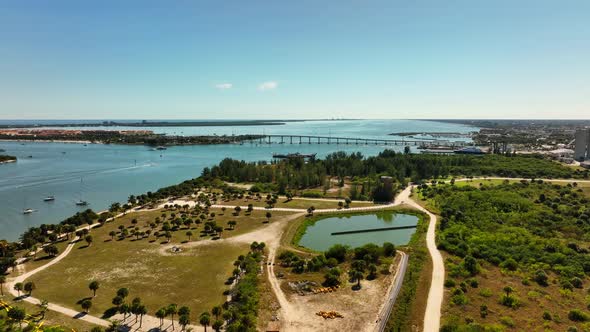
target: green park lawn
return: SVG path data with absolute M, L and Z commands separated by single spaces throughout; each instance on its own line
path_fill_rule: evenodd
M 333 209 L 338 208 L 338 201 L 327 201 L 315 199 L 295 198 L 289 201 L 282 197 L 278 199 L 277 204 L 275 204 L 275 208 L 283 208 L 306 209 L 313 206 L 317 209 Z M 237 206 L 235 205 L 246 206 L 250 204 L 256 207 L 267 207 L 265 196 L 264 194 L 261 200 L 248 199 L 240 199 L 225 201 L 220 200 L 216 203 L 220 205 Z M 361 207 L 373 205 L 373 202 L 360 202 L 356 201 L 351 203 L 350 207 Z M 344 203 L 344 199 L 340 201 Z
M 191 241 L 194 245 L 187 244 L 187 230 L 184 226 L 172 233 L 170 244 L 185 243 L 181 252 L 173 253 L 162 244 L 168 244 L 164 237 L 155 238 L 153 234 L 138 240 L 131 236 L 121 240 L 118 236 L 112 241 L 109 232 L 118 230 L 119 225 L 134 227 L 130 221 L 137 219 L 136 225 L 142 231 L 149 229 L 149 223 L 165 212 L 169 218 L 172 211 L 160 210 L 128 214 L 91 231 L 94 242 L 88 247 L 85 241 L 78 242 L 69 255 L 60 262 L 36 274 L 29 279 L 37 285 L 33 296 L 80 310 L 79 301 L 92 295 L 87 284 L 96 279 L 100 286 L 89 313 L 100 316 L 112 306 L 111 302 L 118 288 L 125 287 L 130 290 L 128 301 L 139 296 L 151 315 L 160 307 L 173 303 L 190 307 L 194 315 L 210 309 L 224 301 L 223 291 L 229 287 L 224 284 L 234 268 L 233 263 L 239 255 L 246 254 L 250 248 L 248 244 L 235 244 L 212 240 L 210 236 L 198 236 L 204 225 L 192 225 L 193 237 Z M 239 216 L 233 216 L 229 210 L 222 213 L 220 209 L 210 209 L 217 214 L 213 219 L 220 225 L 225 226 L 228 220 L 236 220 L 237 224 L 234 230 L 225 230 L 221 237 L 226 238 L 252 231 L 265 225 L 265 211 L 253 211 L 250 215 L 243 210 Z M 273 212 L 271 222 L 290 213 Z

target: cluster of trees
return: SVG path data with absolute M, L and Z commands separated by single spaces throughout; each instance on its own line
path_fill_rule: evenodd
M 515 183 L 505 182 L 499 185 L 459 186 L 448 184 L 421 185 L 420 190 L 422 195 L 435 201 L 441 215 L 438 247 L 456 257 L 446 262 L 449 277 L 467 280 L 456 286 L 453 280 L 447 282 L 447 287 L 451 288 L 451 304 L 464 305 L 468 303 L 466 283 L 470 284 L 474 277 L 478 275 L 484 262 L 495 265 L 510 273 L 514 271 L 523 277 L 522 284 L 527 285 L 534 283 L 542 287 L 559 287 L 561 292 L 572 292 L 583 287 L 585 278 L 590 274 L 590 250 L 585 246 L 589 239 L 590 223 L 590 202 L 576 184 L 556 185 L 537 180 L 525 180 Z M 506 285 L 499 299 L 499 304 L 512 308 L 518 308 L 521 302 L 517 295 L 518 288 Z M 487 308 L 479 313 L 488 316 Z
M 340 179 L 340 185 L 344 185 L 344 177 L 352 179 L 351 199 L 367 199 L 386 200 L 397 190 L 397 186 L 405 186 L 408 181 L 421 182 L 427 179 L 454 176 L 505 176 L 509 177 L 586 178 L 590 176 L 588 171 L 573 170 L 553 162 L 540 155 L 522 156 L 487 155 L 483 156 L 459 155 L 446 156 L 405 154 L 386 149 L 377 156 L 365 158 L 362 154 L 338 152 L 329 155 L 323 160 L 317 159 L 304 163 L 299 160 L 287 160 L 272 162 L 248 162 L 229 159 L 225 159 L 216 166 L 204 169 L 201 178 L 210 180 L 219 179 L 234 182 L 257 182 L 257 187 L 274 188 L 280 195 L 295 190 L 327 186 L 330 176 Z M 384 188 L 383 181 L 378 180 L 381 175 L 390 176 L 398 184 L 393 187 Z
M 580 190 L 573 185 L 563 186 L 548 184 L 541 181 L 524 181 L 512 184 L 506 183 L 498 186 L 464 187 L 449 185 L 422 186 L 421 190 L 424 196 L 434 198 L 440 208 L 441 217 L 439 237 L 439 248 L 465 259 L 463 263 L 457 265 L 451 273 L 472 275 L 477 272 L 477 264 L 470 264 L 474 260 L 481 259 L 512 270 L 521 269 L 530 273 L 532 278 L 542 284 L 546 282 L 545 272 L 551 271 L 560 276 L 562 285 L 568 287 L 574 277 L 581 278 L 590 273 L 590 260 L 587 249 L 578 243 L 588 240 L 590 229 L 590 203 Z
M 235 268 L 228 280 L 228 284 L 234 284 L 233 288 L 225 292 L 232 298 L 222 305 L 212 308 L 211 313 L 215 316 L 215 320 L 211 325 L 215 331 L 219 331 L 223 328 L 227 332 L 248 331 L 256 331 L 256 325 L 259 303 L 259 279 L 260 264 L 265 247 L 264 243 L 253 242 L 250 246 L 250 251 L 245 255 L 240 255 L 234 263 Z M 201 315 L 200 323 L 205 327 L 211 322 L 210 314 L 206 312 Z
M 82 212 L 79 212 L 57 224 L 43 224 L 37 227 L 31 227 L 21 235 L 20 239 L 19 248 L 22 249 L 28 250 L 39 243 L 44 244 L 48 242 L 53 243 L 60 240 L 62 235 L 65 235 L 68 240 L 72 234 L 75 233 L 77 228 L 84 225 L 91 225 L 96 222 L 99 217 L 95 212 L 90 209 L 88 209 Z
M 219 136 L 215 135 L 189 136 L 173 136 L 149 133 L 132 135 L 121 133 L 118 131 L 89 131 L 83 131 L 79 134 L 58 134 L 39 136 L 32 132 L 28 135 L 18 135 L 19 140 L 28 140 L 32 141 L 39 140 L 74 140 L 81 141 L 102 142 L 108 144 L 141 144 L 153 146 L 166 145 L 197 145 L 226 144 L 247 141 L 257 139 L 261 137 L 260 135 L 225 135 Z M 15 136 L 0 134 L 0 140 L 7 140 L 14 139 Z
M 297 273 L 325 271 L 323 285 L 327 287 L 336 286 L 340 285 L 342 270 L 340 264 L 347 263 L 350 267 L 348 272 L 349 280 L 356 283 L 355 288 L 360 288 L 360 281 L 365 278 L 370 281 L 377 277 L 377 270 L 383 257 L 393 257 L 396 253 L 396 248 L 392 243 L 386 242 L 381 247 L 374 244 L 367 244 L 361 247 L 352 249 L 348 246 L 337 244 L 331 247 L 322 254 L 314 256 L 309 259 L 305 259 L 291 251 L 284 251 L 278 256 L 282 266 L 291 268 L 292 272 Z

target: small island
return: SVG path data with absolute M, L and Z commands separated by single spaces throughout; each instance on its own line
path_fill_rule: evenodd
M 2 164 L 16 162 L 17 158 L 14 156 L 4 155 L 0 155 L 0 164 Z

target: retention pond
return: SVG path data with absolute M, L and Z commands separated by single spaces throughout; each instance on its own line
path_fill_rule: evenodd
M 390 242 L 396 245 L 403 245 L 407 244 L 414 232 L 419 219 L 414 215 L 394 212 L 392 211 L 382 211 L 377 213 L 357 215 L 344 215 L 336 217 L 329 217 L 317 220 L 314 224 L 307 227 L 304 234 L 299 241 L 299 245 L 303 246 L 316 251 L 325 251 L 335 244 L 340 244 L 347 245 L 353 248 L 357 247 L 370 243 L 381 245 L 385 242 Z

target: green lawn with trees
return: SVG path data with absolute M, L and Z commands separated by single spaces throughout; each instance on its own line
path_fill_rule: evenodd
M 223 302 L 225 290 L 229 288 L 226 283 L 235 268 L 232 264 L 235 258 L 248 252 L 248 244 L 235 244 L 215 241 L 219 237 L 226 238 L 252 231 L 264 226 L 270 220 L 264 211 L 244 211 L 237 215 L 232 211 L 211 208 L 207 214 L 200 210 L 195 216 L 181 208 L 170 209 L 127 214 L 90 231 L 93 241 L 81 240 L 66 258 L 59 263 L 33 276 L 31 280 L 36 286 L 34 293 L 36 297 L 50 299 L 67 307 L 77 307 L 98 316 L 108 316 L 122 303 L 114 304 L 115 292 L 122 287 L 128 288 L 133 297 L 140 297 L 149 314 L 154 315 L 161 306 L 168 303 L 177 303 L 188 307 L 193 312 L 201 312 Z M 176 252 L 163 248 L 175 244 L 184 244 L 182 251 Z M 284 212 L 274 212 L 270 219 L 271 223 L 288 214 Z

